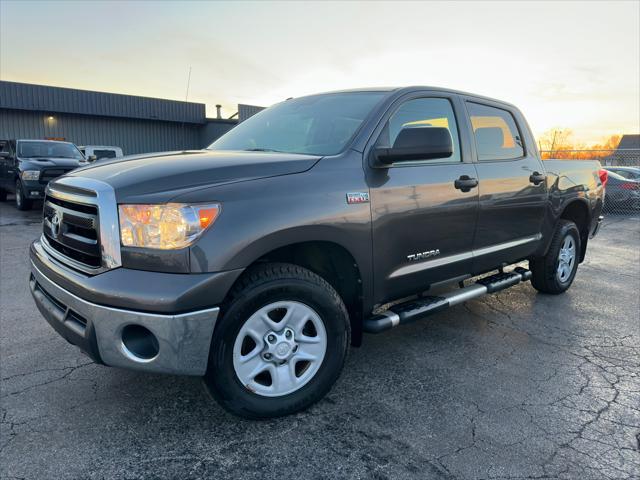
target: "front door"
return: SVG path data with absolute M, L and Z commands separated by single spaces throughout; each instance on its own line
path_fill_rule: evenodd
M 456 113 L 462 111 L 457 99 L 440 95 L 407 99 L 397 107 L 390 116 L 376 141 L 376 147 L 391 147 L 403 128 L 445 127 L 449 129 L 454 147 L 453 156 L 446 158 L 397 163 L 387 168 L 368 168 L 372 212 L 375 298 L 377 304 L 425 290 L 434 283 L 464 275 L 471 270 L 472 246 L 478 210 L 478 186 L 465 187 L 455 180 L 464 179 L 472 184 L 477 177 L 475 166 L 470 162 L 466 151 L 461 151 L 460 133 L 457 126 Z

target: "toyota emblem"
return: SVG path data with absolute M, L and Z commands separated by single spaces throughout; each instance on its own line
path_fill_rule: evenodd
M 58 212 L 55 212 L 50 221 L 51 225 L 50 230 L 51 230 L 51 234 L 54 239 L 57 239 L 60 233 L 62 219 Z

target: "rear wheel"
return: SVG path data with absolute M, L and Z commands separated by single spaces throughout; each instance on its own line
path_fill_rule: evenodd
M 560 220 L 557 226 L 550 246 L 545 257 L 540 258 L 530 261 L 530 268 L 532 272 L 532 285 L 540 292 L 555 294 L 563 293 L 571 286 L 577 271 L 581 247 L 579 231 L 575 223 L 567 220 Z
M 23 211 L 30 210 L 32 207 L 32 201 L 24 197 L 24 192 L 23 187 L 20 180 L 17 180 L 16 182 L 15 203 L 16 209 Z
M 266 418 L 290 414 L 305 409 L 322 398 L 338 378 L 343 366 L 350 340 L 350 326 L 345 306 L 336 291 L 323 279 L 309 270 L 290 264 L 267 264 L 249 271 L 230 294 L 230 299 L 222 309 L 222 316 L 215 330 L 211 346 L 208 369 L 204 379 L 205 387 L 223 407 L 232 413 L 249 418 Z

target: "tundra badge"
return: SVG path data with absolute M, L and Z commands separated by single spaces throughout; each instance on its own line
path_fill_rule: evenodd
M 414 254 L 408 255 L 407 258 L 410 261 L 414 261 L 423 260 L 440 255 L 440 250 L 438 249 L 434 249 L 436 250 L 431 250 Z

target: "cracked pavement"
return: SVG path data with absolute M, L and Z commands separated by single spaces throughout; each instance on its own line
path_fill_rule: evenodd
M 0 475 L 6 479 L 199 478 L 299 478 L 450 479 L 640 479 L 640 217 L 610 217 L 590 247 L 572 288 L 562 296 L 539 295 L 527 284 L 469 302 L 422 321 L 377 336 L 367 335 L 362 348 L 352 349 L 342 377 L 326 399 L 304 413 L 272 421 L 250 422 L 231 417 L 206 396 L 198 378 L 143 374 L 96 365 L 56 334 L 39 315 L 28 292 L 28 243 L 40 233 L 38 213 L 21 214 L 6 204 L 0 204 Z

